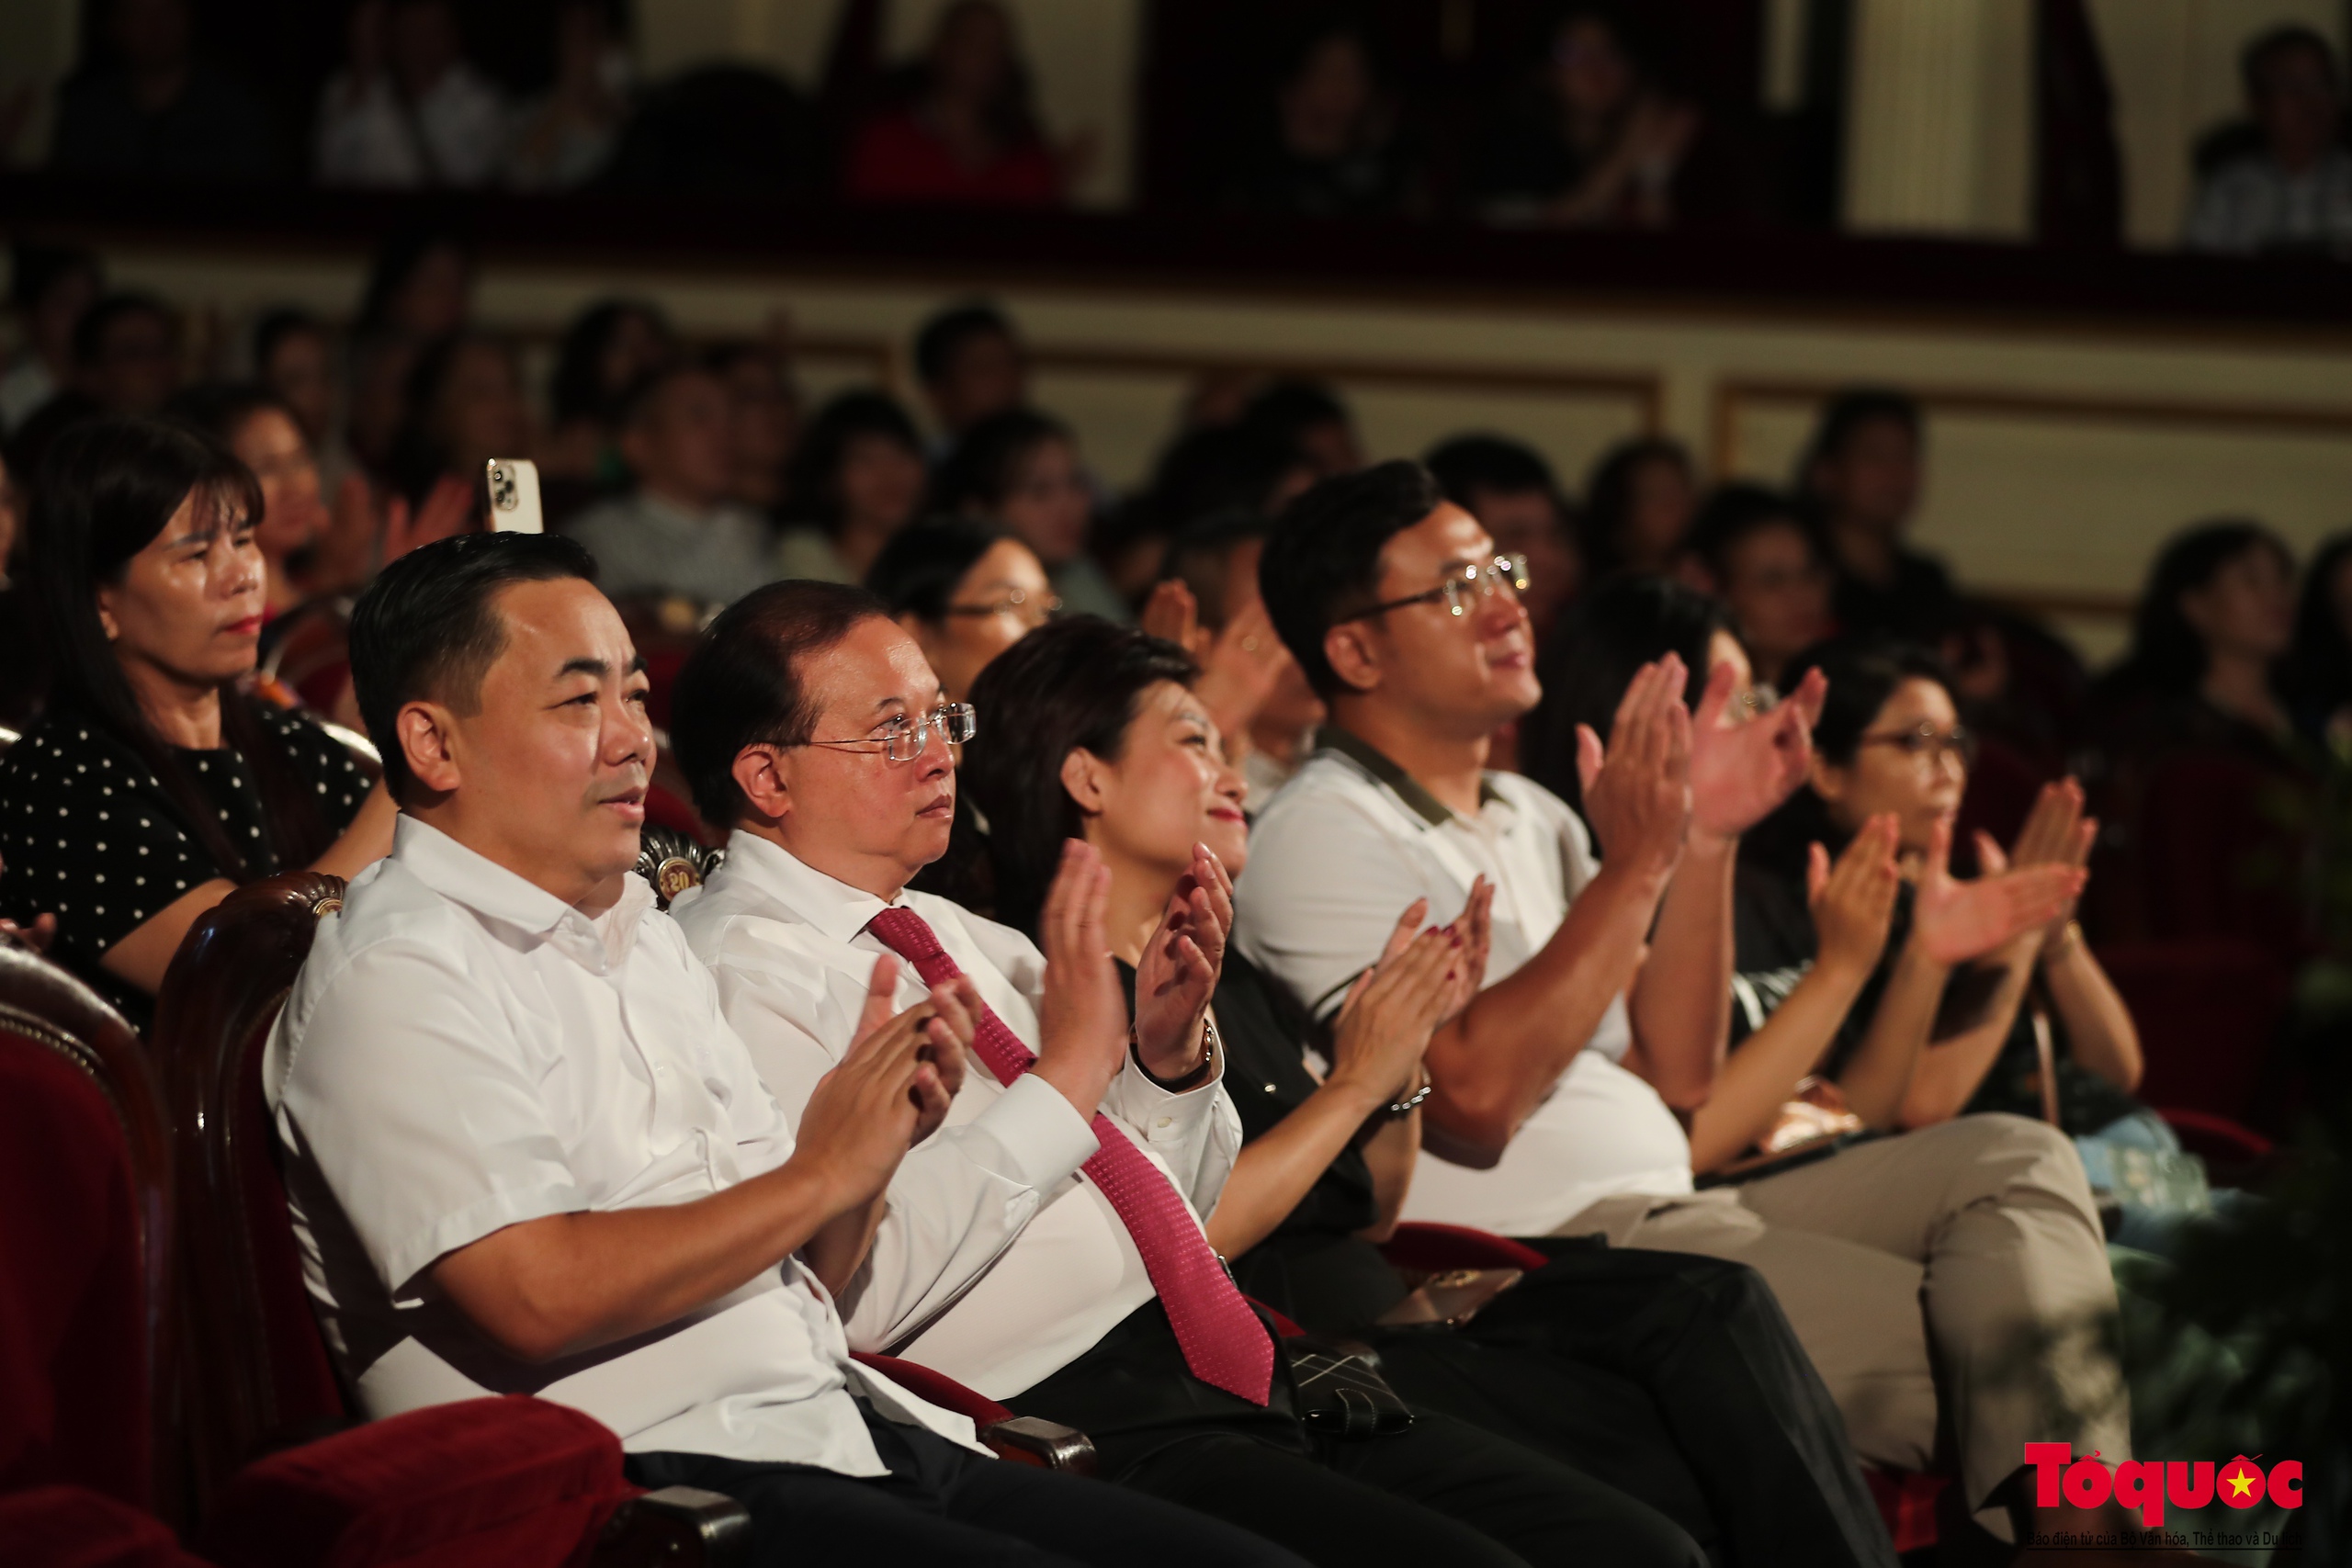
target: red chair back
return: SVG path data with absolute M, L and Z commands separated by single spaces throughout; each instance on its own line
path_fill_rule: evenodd
M 153 1041 L 166 1083 L 175 1122 L 191 1351 L 188 1392 L 199 1504 L 209 1503 L 233 1472 L 268 1440 L 345 1417 L 350 1408 L 311 1312 L 277 1162 L 276 1139 L 261 1087 L 261 1057 L 267 1035 L 315 936 L 318 918 L 340 908 L 344 884 L 333 876 L 298 871 L 242 887 L 198 922 L 171 964 L 160 993 Z
M 2277 953 L 2250 940 L 2221 938 L 2100 943 L 2096 955 L 2117 987 L 2140 1032 L 2145 1065 L 2137 1096 L 2150 1105 L 2188 1107 L 2239 1122 L 2254 1121 L 2278 1032 L 2288 1011 L 2293 973 Z
M 136 1035 L 125 1021 L 80 981 L 24 947 L 0 940 L 0 1493 L 43 1485 L 81 1486 L 140 1508 L 157 1498 L 153 1440 L 167 1409 L 172 1173 L 158 1090 Z

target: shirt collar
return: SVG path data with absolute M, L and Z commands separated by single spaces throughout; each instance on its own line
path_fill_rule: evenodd
M 1351 761 L 1385 786 L 1431 827 L 1442 827 L 1458 817 L 1394 761 L 1369 743 L 1334 723 L 1327 723 L 1318 728 L 1315 739 L 1315 750 L 1333 751 Z M 1479 783 L 1480 807 L 1502 802 L 1504 797 L 1483 772 Z
M 484 919 L 554 946 L 593 973 L 605 974 L 626 960 L 654 896 L 650 885 L 633 874 L 625 877 L 621 895 L 610 910 L 594 918 L 419 819 L 403 813 L 397 818 L 391 857 L 428 887 Z
M 752 890 L 777 903 L 826 936 L 846 944 L 890 904 L 870 893 L 846 884 L 810 866 L 772 840 L 739 829 L 729 835 L 726 862 L 717 875 L 747 883 Z

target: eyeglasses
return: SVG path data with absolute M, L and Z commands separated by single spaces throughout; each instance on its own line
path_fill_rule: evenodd
M 1976 736 L 1960 726 L 1948 732 L 1940 732 L 1924 722 L 1913 729 L 1895 734 L 1863 736 L 1858 743 L 1864 746 L 1878 745 L 1894 747 L 1914 761 L 1925 760 L 1939 766 L 1948 758 L 1957 758 L 1964 767 L 1972 766 L 1975 759 L 1978 742 Z
M 1063 601 L 1050 594 L 1042 600 L 1032 600 L 1025 590 L 1016 588 L 1008 591 L 1003 597 L 984 604 L 948 604 L 944 611 L 946 615 L 981 617 L 1002 615 L 1013 616 L 1033 628 L 1042 626 L 1063 610 Z
M 922 756 L 934 729 L 951 745 L 970 741 L 978 731 L 974 706 L 965 703 L 944 703 L 917 719 L 901 714 L 877 728 L 875 734 L 853 739 L 808 740 L 806 744 L 815 746 L 866 748 L 879 743 L 890 762 L 906 762 Z
M 1497 556 L 1488 565 L 1466 565 L 1436 587 L 1422 592 L 1378 604 L 1340 618 L 1340 625 L 1417 604 L 1444 603 L 1449 615 L 1457 617 L 1466 615 L 1473 602 L 1503 593 L 1515 603 L 1530 583 L 1526 556 L 1519 554 Z

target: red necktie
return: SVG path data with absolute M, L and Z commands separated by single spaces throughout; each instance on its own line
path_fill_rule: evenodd
M 1261 1406 L 1269 1402 L 1274 1348 L 1265 1328 L 1243 1298 L 1167 1178 L 1111 1120 L 1097 1111 L 1091 1124 L 1100 1147 L 1080 1168 L 1110 1201 L 1137 1247 L 1190 1370 L 1199 1380 Z M 927 985 L 943 986 L 962 974 L 925 920 L 906 908 L 890 908 L 873 919 L 867 929 L 910 964 Z M 1009 1084 L 1035 1066 L 1035 1054 L 983 1003 L 977 1019 L 974 1050 L 1001 1082 Z

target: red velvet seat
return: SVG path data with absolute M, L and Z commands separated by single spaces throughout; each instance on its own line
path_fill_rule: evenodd
M 2138 1097 L 2150 1105 L 2184 1107 L 2236 1122 L 2256 1122 L 2277 1035 L 2288 1011 L 2292 971 L 2277 953 L 2245 938 L 2197 938 L 2100 943 L 2096 953 L 2123 998 L 2140 1032 L 2145 1063 Z

